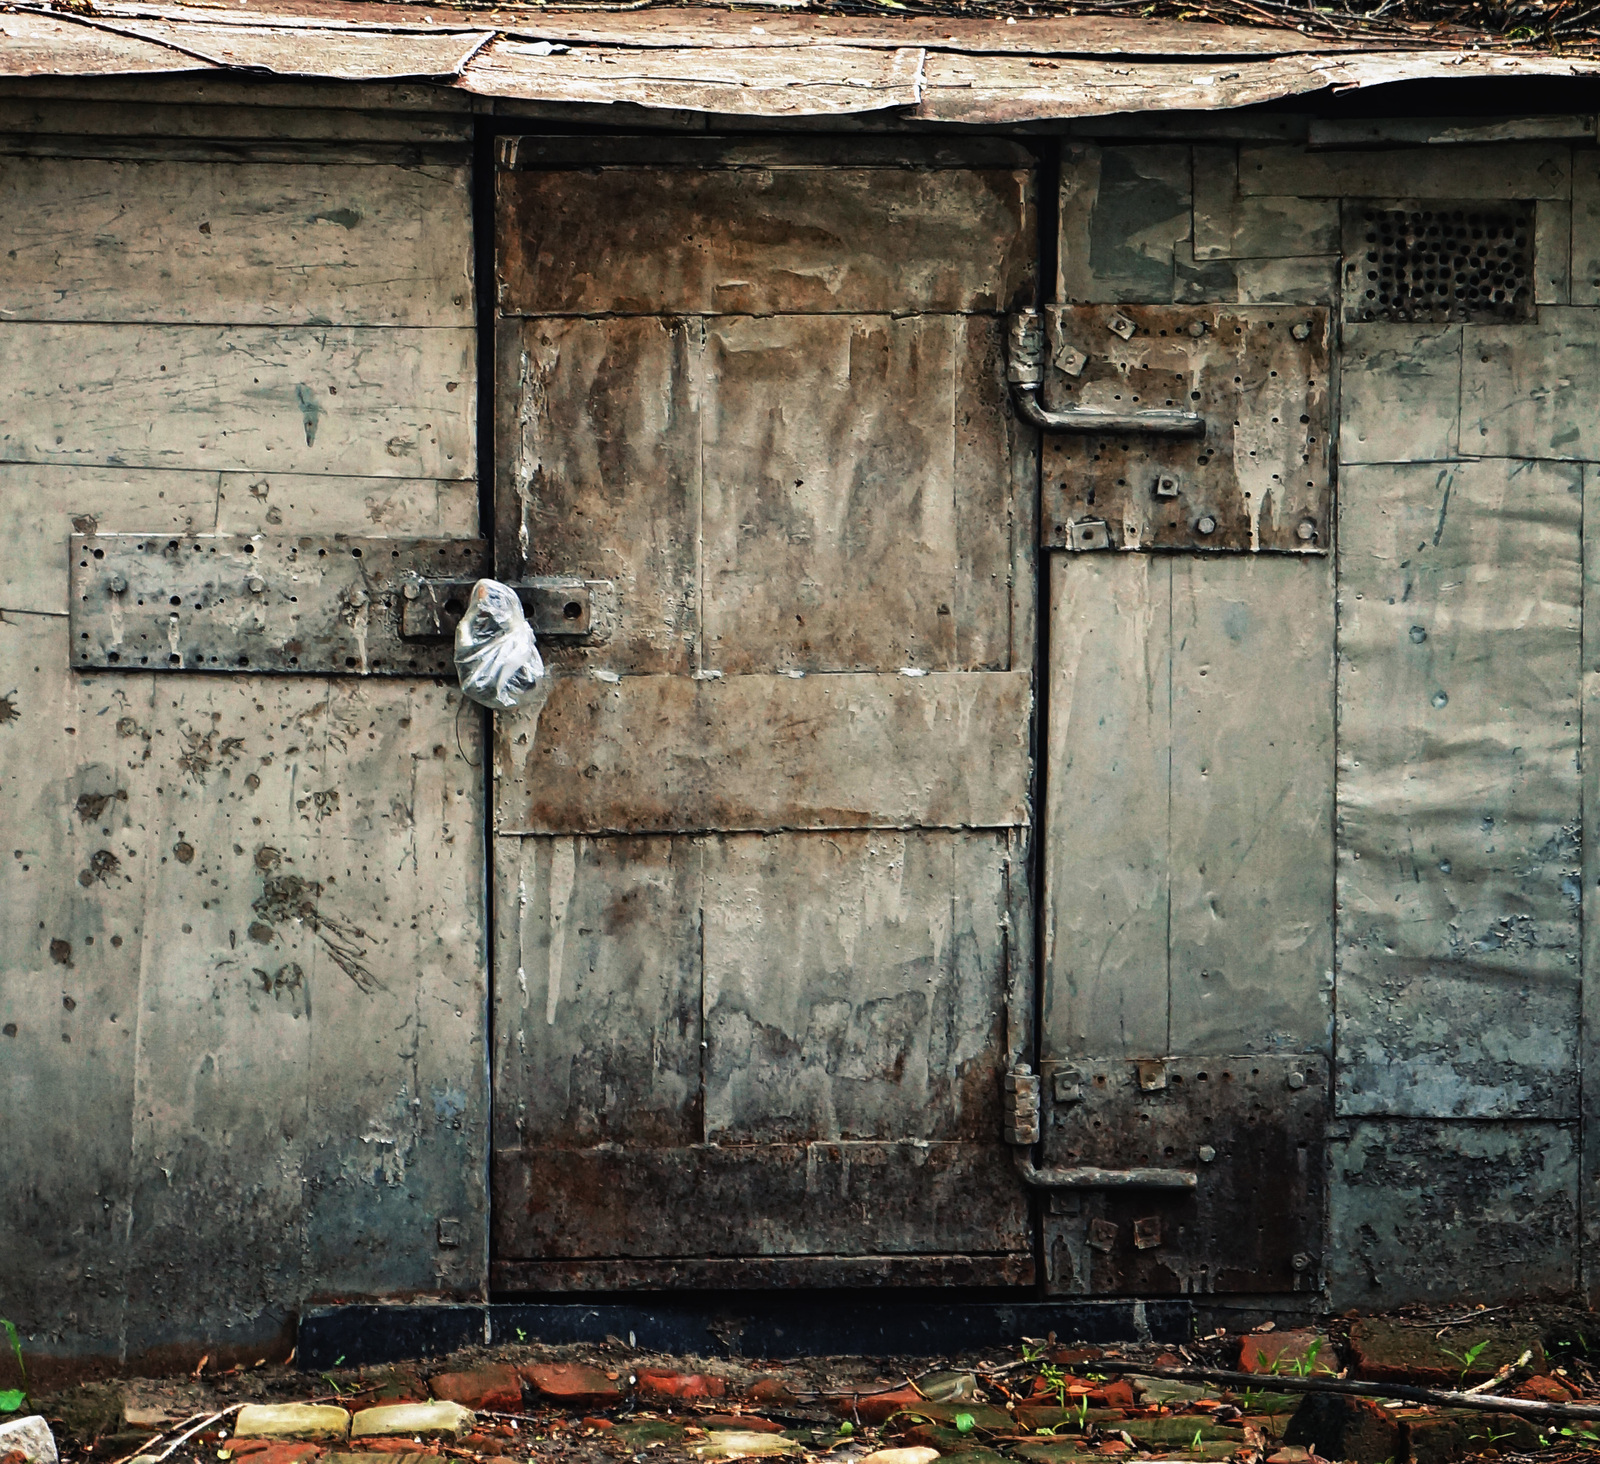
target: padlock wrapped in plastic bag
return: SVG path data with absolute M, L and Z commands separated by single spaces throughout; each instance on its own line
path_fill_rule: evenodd
M 466 610 L 457 626 L 454 657 L 461 689 L 470 700 L 495 710 L 513 710 L 527 703 L 546 671 L 532 631 L 517 595 L 509 586 L 491 579 L 482 579 L 472 588 Z

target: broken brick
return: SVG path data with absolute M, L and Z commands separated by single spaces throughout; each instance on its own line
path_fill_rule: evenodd
M 1571 1402 L 1576 1392 L 1561 1380 L 1551 1375 L 1536 1375 L 1523 1382 L 1511 1391 L 1513 1396 L 1556 1403 Z
M 1285 1426 L 1283 1443 L 1307 1447 L 1323 1458 L 1346 1461 L 1350 1464 L 1380 1464 L 1400 1457 L 1401 1431 L 1397 1419 L 1380 1405 L 1365 1399 L 1327 1394 L 1309 1394 Z
M 1357 1318 L 1350 1327 L 1350 1345 L 1357 1375 L 1370 1380 L 1410 1382 L 1452 1388 L 1489 1378 L 1500 1366 L 1515 1362 L 1525 1350 L 1531 1353 L 1530 1366 L 1538 1374 L 1547 1370 L 1539 1329 L 1486 1322 L 1481 1326 L 1465 1325 L 1436 1336 L 1436 1327 L 1399 1322 L 1381 1318 Z
M 847 1396 L 837 1400 L 838 1411 L 847 1418 L 857 1417 L 865 1424 L 881 1424 L 894 1414 L 908 1408 L 916 1408 L 924 1401 L 915 1388 L 908 1386 L 893 1391 Z
M 722 1398 L 726 1395 L 726 1384 L 722 1378 L 697 1374 L 683 1374 L 661 1369 L 640 1369 L 637 1373 L 637 1394 L 642 1401 L 661 1403 L 693 1403 Z M 771 1380 L 763 1380 L 759 1387 Z
M 1454 1418 L 1433 1413 L 1415 1412 L 1399 1414 L 1403 1442 L 1410 1464 L 1450 1464 L 1464 1457 L 1468 1451 L 1465 1432 Z
M 349 1433 L 352 1417 L 345 1409 L 331 1406 L 297 1403 L 279 1404 L 250 1404 L 241 1409 L 235 1419 L 235 1430 L 240 1437 L 309 1441 L 343 1441 Z
M 519 1370 L 523 1379 L 546 1401 L 573 1409 L 603 1408 L 620 1405 L 626 1395 L 622 1383 L 596 1368 L 579 1363 L 527 1364 Z
M 1327 1336 L 1310 1329 L 1246 1334 L 1241 1340 L 1238 1366 L 1240 1371 L 1262 1374 L 1299 1375 L 1312 1373 L 1334 1375 L 1339 1369 Z
M 506 1364 L 484 1366 L 468 1371 L 437 1374 L 429 1382 L 433 1398 L 457 1403 L 469 1408 L 505 1412 L 516 1412 L 522 1408 L 522 1383 L 515 1369 Z
M 1102 1349 L 1094 1347 L 1074 1347 L 1070 1348 L 1056 1348 L 1048 1355 L 1050 1364 L 1058 1368 L 1072 1368 L 1101 1359 L 1104 1354 Z
M 419 1447 L 416 1441 L 411 1438 L 366 1437 L 360 1440 L 362 1452 L 372 1454 L 415 1454 Z
M 237 1460 L 249 1459 L 249 1464 L 309 1464 L 325 1452 L 317 1444 L 266 1439 L 228 1439 L 223 1446 Z
M 795 1394 L 783 1380 L 778 1378 L 761 1378 L 745 1389 L 742 1395 L 745 1400 L 756 1403 L 779 1404 L 791 1404 L 798 1401 Z M 721 1383 L 720 1379 L 706 1378 L 706 1383 Z
M 459 1441 L 460 1446 L 483 1455 L 498 1456 L 506 1452 L 507 1446 L 505 1440 L 490 1434 L 479 1432 L 472 1432 Z

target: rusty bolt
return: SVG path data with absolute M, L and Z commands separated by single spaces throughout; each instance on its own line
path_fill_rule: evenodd
M 1294 339 L 1298 341 L 1304 341 L 1308 339 L 1311 333 L 1311 327 L 1308 323 L 1301 322 L 1293 326 L 1291 332 Z
M 108 586 L 110 593 L 118 595 L 125 593 L 128 587 L 128 583 L 125 577 L 119 573 L 115 573 L 108 579 Z
M 420 586 L 414 581 L 407 581 L 403 587 L 403 595 L 408 600 L 416 600 L 420 594 Z
M 1298 538 L 1303 541 L 1309 541 L 1315 537 L 1316 531 L 1316 524 L 1310 517 L 1300 521 L 1296 530 Z
M 1310 1269 L 1314 1263 L 1313 1257 L 1305 1253 L 1298 1253 L 1292 1257 L 1291 1266 L 1295 1272 L 1304 1272 Z
M 1197 533 L 1204 536 L 1208 536 L 1216 530 L 1216 520 L 1211 515 L 1203 515 L 1196 523 L 1195 528 Z
M 1306 1078 L 1303 1072 L 1296 1070 L 1290 1070 L 1287 1076 L 1287 1085 L 1291 1091 L 1298 1091 L 1306 1087 Z
M 248 588 L 252 594 L 260 594 L 264 593 L 266 586 L 265 581 L 260 576 L 251 576 L 247 582 Z
M 1214 1161 L 1216 1157 L 1216 1150 L 1211 1145 L 1202 1145 L 1197 1152 L 1197 1156 L 1202 1163 L 1208 1164 Z

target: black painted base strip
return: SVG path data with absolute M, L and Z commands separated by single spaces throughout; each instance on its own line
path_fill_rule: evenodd
M 486 1305 L 344 1305 L 311 1310 L 300 1319 L 297 1364 L 309 1370 L 385 1363 L 439 1356 L 468 1345 L 488 1343 L 600 1344 L 613 1336 L 647 1351 L 776 1359 L 835 1354 L 929 1356 L 1015 1345 L 1024 1336 L 1094 1343 L 1148 1341 L 1179 1344 L 1191 1336 L 1194 1309 L 1188 1300 L 1025 1302 L 940 1302 L 918 1299 L 866 1301 L 852 1296 L 831 1299 L 670 1299 L 616 1303 L 505 1303 Z

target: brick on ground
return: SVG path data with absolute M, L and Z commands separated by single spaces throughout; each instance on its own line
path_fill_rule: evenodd
M 1359 1318 L 1351 1323 L 1350 1344 L 1356 1375 L 1369 1380 L 1405 1382 L 1452 1388 L 1488 1379 L 1500 1366 L 1515 1362 L 1525 1350 L 1532 1354 L 1529 1366 L 1535 1374 L 1548 1371 L 1540 1333 L 1536 1327 L 1487 1321 L 1480 1325 L 1469 1323 L 1452 1327 L 1439 1336 L 1437 1325 L 1411 1324 L 1384 1318 Z M 1465 1359 L 1480 1343 L 1484 1344 L 1468 1364 Z
M 351 1416 L 345 1409 L 329 1405 L 288 1403 L 284 1404 L 250 1404 L 241 1409 L 234 1419 L 234 1435 L 238 1437 L 317 1442 L 341 1442 L 349 1433 Z
M 727 1393 L 727 1386 L 723 1378 L 698 1374 L 684 1374 L 662 1369 L 639 1369 L 635 1374 L 637 1396 L 642 1401 L 652 1403 L 696 1403 L 723 1399 Z M 778 1380 L 763 1379 L 755 1385 L 757 1389 L 775 1383 L 782 1392 L 787 1393 Z M 747 1390 L 744 1397 L 755 1400 L 755 1390 Z
M 782 1425 L 758 1416 L 741 1414 L 710 1414 L 697 1417 L 695 1421 L 700 1427 L 709 1430 L 728 1430 L 758 1433 L 783 1433 Z
M 1284 1429 L 1284 1443 L 1311 1448 L 1321 1458 L 1346 1461 L 1350 1464 L 1379 1464 L 1402 1457 L 1400 1427 L 1395 1417 L 1380 1405 L 1367 1399 L 1325 1394 L 1308 1394 Z
M 1246 1334 L 1241 1340 L 1238 1370 L 1252 1373 L 1290 1375 L 1337 1374 L 1338 1364 L 1328 1336 L 1309 1329 Z
M 437 1400 L 426 1403 L 386 1405 L 365 1409 L 355 1414 L 350 1425 L 351 1440 L 384 1437 L 430 1438 L 458 1438 L 470 1431 L 476 1422 L 473 1412 L 459 1404 L 446 1400 Z
M 773 1404 L 791 1404 L 798 1401 L 797 1396 L 784 1380 L 770 1377 L 757 1380 L 743 1390 L 742 1396 L 747 1402 Z M 706 1383 L 721 1383 L 722 1379 L 706 1378 Z
M 617 1406 L 625 1399 L 626 1389 L 620 1378 L 594 1367 L 577 1363 L 537 1363 L 522 1366 L 519 1370 L 522 1378 L 544 1401 L 576 1410 Z
M 514 1367 L 502 1364 L 492 1364 L 470 1370 L 437 1374 L 428 1381 L 433 1398 L 457 1403 L 470 1409 L 505 1412 L 519 1412 L 523 1403 L 522 1381 Z
M 895 1413 L 921 1405 L 924 1400 L 914 1388 L 908 1386 L 888 1391 L 843 1396 L 835 1400 L 837 1410 L 846 1418 L 858 1417 L 863 1423 L 876 1425 L 882 1423 Z
M 250 1464 L 306 1464 L 320 1457 L 326 1451 L 318 1444 L 254 1438 L 232 1438 L 225 1441 L 222 1447 L 235 1461 L 246 1461 Z

